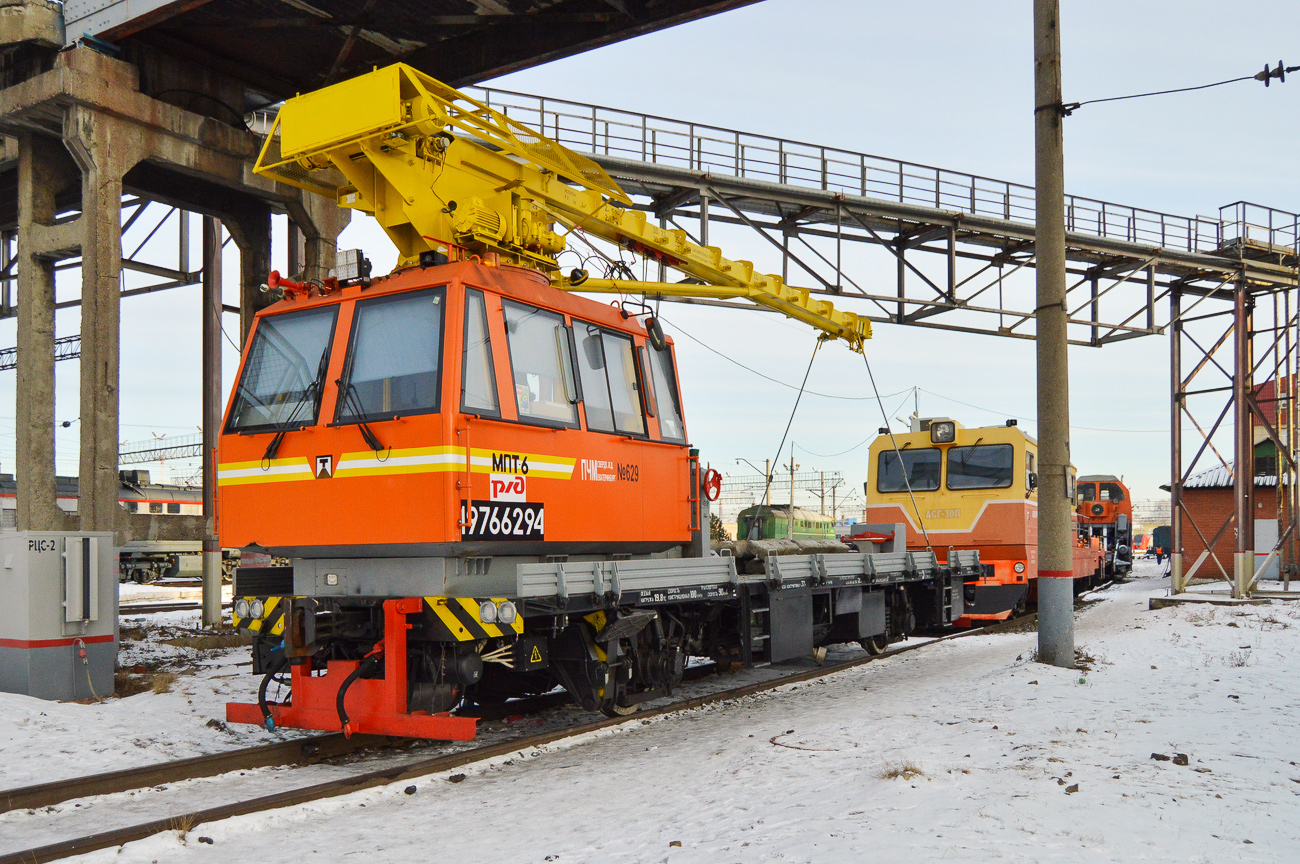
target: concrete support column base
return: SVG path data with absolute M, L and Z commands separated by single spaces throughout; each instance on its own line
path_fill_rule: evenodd
M 1037 582 L 1039 627 L 1038 661 L 1064 668 L 1075 668 L 1075 650 L 1073 610 L 1074 596 L 1074 581 L 1072 572 L 1067 576 L 1043 577 L 1041 570 Z

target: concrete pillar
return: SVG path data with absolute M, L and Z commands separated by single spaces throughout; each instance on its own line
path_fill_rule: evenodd
M 136 128 L 80 106 L 70 106 L 65 116 L 64 136 L 82 171 L 82 214 L 78 221 L 81 238 L 82 274 L 81 413 L 80 495 L 79 508 L 81 530 L 115 531 L 126 524 L 118 501 L 121 225 L 120 212 L 123 174 L 148 151 Z
M 63 530 L 65 521 L 56 504 L 55 482 L 54 323 L 54 263 L 61 255 L 59 247 L 67 245 L 67 230 L 54 226 L 55 196 L 77 180 L 77 167 L 60 141 L 31 135 L 23 135 L 19 142 L 18 185 L 17 339 L 16 440 L 17 526 L 19 530 Z
M 202 291 L 203 307 L 202 316 L 203 486 L 203 504 L 204 526 L 202 564 L 202 620 L 205 627 L 218 627 L 222 624 L 221 603 L 222 578 L 220 546 L 216 534 L 216 488 L 215 453 L 219 438 L 222 411 L 221 326 L 222 312 L 221 223 L 213 217 L 204 217 L 202 236 Z
M 271 267 L 271 212 L 269 206 L 257 204 L 249 207 L 246 212 L 226 217 L 224 224 L 240 252 L 240 345 L 244 344 L 251 329 L 255 313 L 270 303 L 268 296 L 260 290 L 266 281 Z
M 304 239 L 303 274 L 306 280 L 323 280 L 336 265 L 338 236 L 350 221 L 351 211 L 337 206 L 334 201 L 309 193 L 304 193 L 301 210 L 298 214 L 291 210 L 290 217 L 297 225 Z
M 1038 492 L 1038 660 L 1063 668 L 1075 668 L 1073 605 L 1073 549 L 1075 544 L 1070 457 L 1067 295 L 1067 270 L 1064 209 L 1063 128 L 1059 10 L 1059 0 L 1034 0 L 1035 120 L 1036 166 L 1035 223 L 1037 311 L 1036 340 L 1039 461 L 1041 482 Z

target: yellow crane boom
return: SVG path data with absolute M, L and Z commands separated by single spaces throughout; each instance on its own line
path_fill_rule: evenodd
M 474 256 L 542 271 L 562 290 L 672 297 L 741 298 L 804 322 L 860 351 L 872 332 L 869 321 L 812 296 L 807 290 L 785 285 L 779 276 L 757 273 L 751 262 L 727 260 L 717 248 L 694 244 L 682 230 L 667 230 L 646 222 L 645 213 L 630 208 L 631 199 L 599 165 L 484 104 L 402 63 L 287 100 L 281 109 L 253 171 L 335 199 L 338 204 L 373 215 L 399 250 L 399 268 Z M 569 231 L 580 230 L 663 263 L 703 284 L 587 278 L 580 270 L 564 276 L 555 257 L 567 247 L 565 237 L 556 231 L 556 222 Z

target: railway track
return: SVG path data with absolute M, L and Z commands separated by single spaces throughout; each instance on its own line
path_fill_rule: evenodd
M 622 717 L 596 719 L 462 750 L 415 760 L 243 800 L 83 836 L 51 844 L 0 855 L 0 864 L 38 864 L 136 841 L 155 834 L 252 813 L 339 796 L 374 787 L 430 775 L 476 762 L 626 723 L 738 699 L 836 673 L 940 643 L 971 636 L 1026 629 L 1036 621 L 1036 613 L 992 625 L 898 647 L 877 656 L 869 655 L 694 697 L 684 698 Z M 412 743 L 407 739 L 347 739 L 337 733 L 173 762 L 12 790 L 0 794 L 5 810 L 39 807 L 86 796 L 107 794 L 270 765 L 310 764 L 372 748 Z M 509 704 L 501 712 L 521 713 L 523 700 Z M 556 705 L 566 699 L 554 700 L 550 695 L 537 698 Z
M 177 601 L 175 602 L 145 602 L 130 604 L 123 604 L 119 606 L 119 616 L 150 614 L 159 612 L 198 611 L 202 609 L 202 603 L 190 601 Z M 224 602 L 221 607 L 227 609 L 232 607 L 232 602 Z

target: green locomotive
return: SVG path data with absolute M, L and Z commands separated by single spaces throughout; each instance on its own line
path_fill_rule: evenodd
M 835 540 L 834 521 L 831 517 L 788 505 L 755 505 L 740 511 L 737 517 L 737 540 L 760 540 L 783 539 L 806 540 Z

